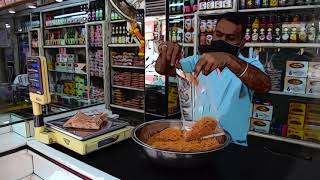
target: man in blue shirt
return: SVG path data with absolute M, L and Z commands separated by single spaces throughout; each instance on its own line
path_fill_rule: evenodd
M 264 69 L 262 65 L 258 60 L 245 58 L 240 54 L 240 50 L 244 47 L 245 41 L 245 28 L 247 24 L 247 18 L 240 13 L 228 13 L 221 16 L 218 20 L 215 31 L 213 33 L 213 41 L 211 46 L 205 49 L 205 53 L 185 58 L 181 60 L 181 48 L 177 43 L 165 42 L 159 46 L 160 55 L 156 63 L 156 70 L 159 74 L 166 75 L 175 76 L 175 68 L 180 68 L 185 72 L 193 72 L 200 82 L 206 84 L 206 95 L 200 95 L 205 97 L 196 98 L 203 104 L 202 115 L 208 115 L 214 117 L 219 121 L 223 128 L 227 130 L 231 135 L 234 143 L 241 145 L 247 145 L 247 133 L 249 129 L 250 105 L 252 97 L 252 91 L 259 92 L 268 92 L 271 87 L 271 83 L 269 77 L 264 73 Z

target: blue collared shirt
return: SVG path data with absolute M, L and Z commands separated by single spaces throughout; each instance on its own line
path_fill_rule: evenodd
M 234 143 L 242 145 L 247 145 L 247 134 L 250 124 L 250 119 L 249 121 L 251 104 L 253 92 L 247 88 L 235 74 L 227 68 L 225 68 L 219 77 L 217 70 L 206 76 L 200 74 L 198 78 L 201 86 L 205 86 L 206 92 L 198 96 L 195 102 L 201 104 L 201 110 L 195 110 L 195 117 L 210 116 L 214 117 L 220 122 L 221 126 L 231 134 Z M 200 55 L 195 55 L 186 58 L 180 61 L 183 71 L 189 73 L 194 71 L 196 64 L 200 57 Z M 247 62 L 263 71 L 264 71 L 264 67 L 259 60 L 255 59 L 246 58 L 239 54 L 240 59 Z

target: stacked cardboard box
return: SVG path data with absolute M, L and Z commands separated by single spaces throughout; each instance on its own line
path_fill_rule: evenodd
M 273 107 L 270 103 L 266 103 L 256 102 L 253 106 L 252 116 L 251 121 L 250 130 L 263 133 L 269 133 L 270 127 L 271 122 L 273 113 Z
M 309 104 L 307 105 L 306 114 L 305 124 L 304 131 L 304 135 L 305 133 L 304 139 L 308 141 L 318 142 L 319 144 L 320 140 L 320 105 L 318 104 Z
M 304 127 L 306 111 L 306 104 L 303 103 L 293 102 L 289 104 L 288 124 L 287 137 L 289 137 L 302 140 L 304 137 Z

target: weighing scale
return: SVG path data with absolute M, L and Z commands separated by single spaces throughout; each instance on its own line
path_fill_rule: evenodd
M 44 123 L 42 112 L 42 105 L 50 104 L 51 99 L 49 90 L 47 64 L 45 57 L 29 57 L 27 60 L 27 64 L 29 80 L 29 84 L 30 98 L 32 102 L 33 111 L 35 123 L 35 139 L 43 143 L 48 144 L 57 143 L 82 155 L 84 155 L 97 150 L 111 145 L 126 139 L 130 138 L 133 127 L 130 127 L 127 122 L 116 119 L 109 119 L 105 122 L 104 122 L 99 130 L 93 130 L 69 128 L 64 128 L 63 125 L 66 121 L 70 119 L 71 117 L 55 120 Z

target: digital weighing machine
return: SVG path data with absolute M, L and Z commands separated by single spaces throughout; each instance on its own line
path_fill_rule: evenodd
M 42 105 L 50 104 L 51 99 L 49 90 L 47 64 L 45 57 L 29 57 L 27 60 L 27 64 L 29 80 L 29 85 L 30 97 L 32 104 L 35 124 L 35 138 L 43 143 L 48 144 L 57 143 L 82 155 L 84 155 L 97 150 L 111 145 L 131 137 L 132 128 L 127 122 L 116 119 L 108 119 L 99 130 L 93 130 L 69 128 L 64 128 L 63 124 L 72 117 L 68 117 L 61 119 L 49 121 L 45 123 L 42 114 Z

